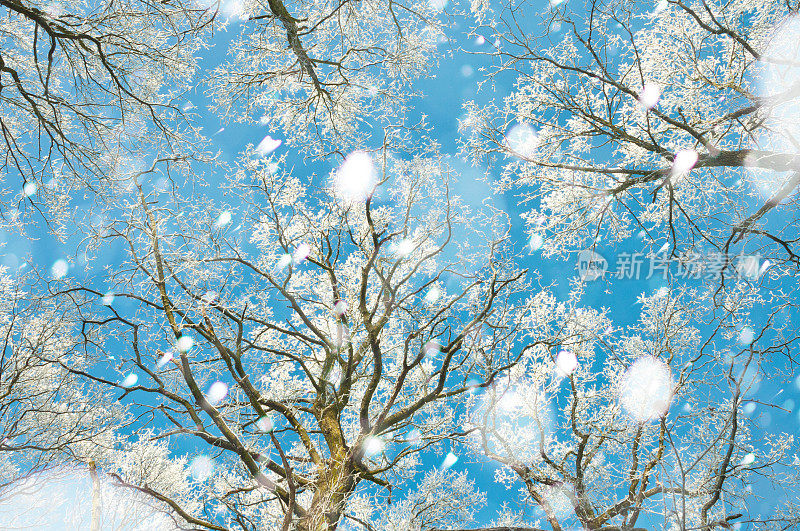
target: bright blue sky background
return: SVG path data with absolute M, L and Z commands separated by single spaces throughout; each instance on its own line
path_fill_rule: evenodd
M 458 119 L 463 114 L 462 104 L 469 100 L 485 101 L 504 96 L 511 87 L 511 80 L 503 77 L 495 78 L 494 89 L 487 84 L 484 92 L 478 93 L 476 84 L 481 75 L 479 69 L 486 59 L 468 52 L 490 49 L 488 44 L 479 45 L 469 36 L 463 20 L 460 25 L 453 23 L 446 33 L 451 40 L 439 47 L 443 53 L 434 76 L 420 80 L 415 87 L 425 95 L 412 103 L 416 115 L 428 115 L 434 137 L 442 146 L 443 152 L 455 155 L 457 151 Z M 29 260 L 46 270 L 58 259 L 67 259 L 73 266 L 70 274 L 85 275 L 75 251 L 75 241 L 59 244 L 45 233 L 40 231 L 35 239 L 26 239 L 10 234 L 0 234 L 0 241 L 6 242 L 0 261 L 15 272 Z M 214 146 L 222 151 L 224 158 L 233 162 L 248 144 L 258 144 L 266 134 L 281 139 L 281 132 L 266 125 L 244 125 L 233 122 L 223 123 L 207 108 L 209 100 L 199 91 L 187 98 L 195 107 L 207 136 L 224 127 L 224 131 L 213 136 Z M 639 308 L 635 303 L 639 294 L 660 288 L 664 281 L 653 280 L 603 280 L 592 283 L 587 290 L 586 303 L 609 308 L 615 325 L 619 327 L 634 323 L 638 318 Z M 484 524 L 493 518 L 500 503 L 509 499 L 509 493 L 493 483 L 494 464 L 471 464 L 463 457 L 454 465 L 453 470 L 469 470 L 482 490 L 488 492 L 489 504 L 480 514 Z M 545 259 L 537 252 L 531 252 L 523 265 L 541 272 L 544 284 L 555 282 L 555 292 L 563 298 L 568 293 L 568 281 L 575 273 L 575 259 Z M 484 169 L 472 167 L 466 163 L 456 163 L 461 172 L 461 185 L 455 192 L 466 198 L 480 198 L 489 193 L 484 180 Z M 315 162 L 304 161 L 302 155 L 285 145 L 276 152 L 280 155 L 288 152 L 288 163 L 325 177 L 340 161 L 334 160 Z M 238 28 L 238 22 L 233 22 L 229 31 L 218 34 L 216 46 L 206 52 L 201 71 L 208 71 L 224 60 L 228 42 Z M 764 382 L 753 397 L 771 401 L 779 391 L 784 399 L 800 403 L 797 386 L 785 386 L 780 382 Z M 765 430 L 796 431 L 798 424 L 796 412 L 769 411 L 770 420 L 761 422 Z M 511 194 L 500 198 L 515 225 L 514 234 L 521 249 L 527 241 L 519 215 L 522 211 L 515 197 Z M 108 248 L 102 252 L 93 274 L 99 290 L 103 284 L 101 268 L 104 263 L 118 263 L 123 257 L 119 248 Z M 613 270 L 616 255 L 622 252 L 648 251 L 636 248 L 636 239 L 615 249 L 601 242 L 596 249 L 606 257 Z M 766 496 L 762 503 L 752 508 L 754 512 L 766 511 L 778 501 Z M 430 455 L 426 459 L 426 465 L 437 466 L 441 461 L 441 456 Z M 751 414 L 762 414 L 758 407 Z M 786 407 L 793 410 L 793 404 L 786 403 Z

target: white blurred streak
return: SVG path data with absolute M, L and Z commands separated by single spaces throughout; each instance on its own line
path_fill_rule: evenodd
M 99 510 L 100 529 L 129 530 L 178 530 L 172 518 L 160 511 L 153 498 L 133 490 L 117 486 L 116 481 L 100 472 L 98 484 L 94 485 L 88 468 L 55 468 L 36 473 L 5 486 L 0 492 L 0 530 L 54 530 L 89 529 L 92 522 L 92 503 L 97 503 Z
M 797 140 L 800 136 L 800 99 L 796 95 L 796 88 L 800 82 L 800 17 L 795 15 L 787 18 L 776 25 L 758 64 L 758 74 L 756 80 L 756 92 L 768 113 L 763 127 L 759 127 L 759 135 L 756 139 L 757 147 L 762 150 L 794 155 L 798 155 Z M 783 187 L 792 174 L 791 172 L 780 172 L 764 169 L 752 168 L 750 172 L 753 186 L 763 199 L 769 199 Z M 751 158 L 749 166 L 757 166 L 756 158 Z

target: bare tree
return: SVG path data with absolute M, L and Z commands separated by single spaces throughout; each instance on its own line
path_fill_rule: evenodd
M 796 199 L 800 170 L 794 121 L 798 93 L 797 7 L 787 3 L 662 0 L 653 11 L 627 0 L 552 3 L 539 21 L 527 2 L 472 2 L 476 34 L 493 43 L 486 81 L 514 76 L 514 90 L 489 105 L 468 104 L 461 125 L 464 152 L 501 173 L 494 192 L 522 192 L 527 233 L 548 257 L 612 242 L 687 261 L 693 253 L 723 257 L 718 273 L 692 288 L 670 276 L 661 288 L 641 295 L 638 323 L 617 327 L 610 311 L 585 297 L 586 279 L 575 278 L 560 299 L 524 261 L 511 218 L 490 198 L 475 197 L 420 124 L 408 125 L 415 79 L 436 62 L 439 2 L 129 2 L 74 5 L 69 12 L 51 5 L 0 0 L 0 124 L 9 189 L 2 199 L 6 226 L 19 226 L 26 208 L 42 209 L 46 221 L 85 235 L 77 251 L 87 262 L 87 273 L 0 279 L 0 328 L 6 340 L 0 363 L 0 450 L 5 465 L 0 501 L 24 498 L 57 476 L 82 492 L 73 516 L 96 529 L 143 507 L 155 528 L 431 531 L 475 526 L 488 484 L 452 467 L 467 456 L 496 468 L 494 483 L 512 490 L 486 531 L 582 528 L 596 530 L 756 528 L 787 529 L 800 524 L 800 511 L 790 489 L 799 480 L 792 434 L 762 429 L 771 413 L 793 408 L 756 392 L 761 379 L 792 380 L 798 337 L 793 276 L 798 269 Z M 222 64 L 200 73 L 219 119 L 273 124 L 304 154 L 337 160 L 331 174 L 310 175 L 271 154 L 280 142 L 270 136 L 201 179 L 192 161 L 211 158 L 184 98 L 216 26 L 237 32 Z M 786 502 L 766 515 L 751 510 L 761 493 L 785 493 Z M 89 222 L 71 220 L 79 186 L 92 206 Z M 125 258 L 102 264 L 93 254 L 121 248 Z
M 86 3 L 28 2 L 20 0 L 3 0 L 0 24 L 0 133 L 2 148 L 2 169 L 9 178 L 2 202 L 20 207 L 15 212 L 2 211 L 6 223 L 17 223 L 16 212 L 32 209 L 41 210 L 49 223 L 69 214 L 68 206 L 77 186 L 93 195 L 107 196 L 122 176 L 141 169 L 141 157 L 160 152 L 176 152 L 185 157 L 194 149 L 202 150 L 202 144 L 193 128 L 184 123 L 183 97 L 196 70 L 196 53 L 203 48 L 215 17 L 215 11 L 189 2 L 122 2 Z
M 362 146 L 372 133 L 362 124 L 378 127 L 397 124 L 397 118 L 404 115 L 415 92 L 411 82 L 435 64 L 437 43 L 442 34 L 435 4 L 427 1 L 355 2 L 348 0 L 297 3 L 270 0 L 237 4 L 237 15 L 242 19 L 243 29 L 229 50 L 229 59 L 213 72 L 210 92 L 221 115 L 243 121 L 260 121 L 279 126 L 297 147 L 316 155 L 335 153 L 343 155 Z
M 622 241 L 637 233 L 656 250 L 664 246 L 674 258 L 694 252 L 735 254 L 745 246 L 774 260 L 797 265 L 795 193 L 800 169 L 792 113 L 797 101 L 796 5 L 770 1 L 749 3 L 666 0 L 655 7 L 614 0 L 558 4 L 546 12 L 535 29 L 518 18 L 527 3 L 511 2 L 480 18 L 475 32 L 498 40 L 491 54 L 496 66 L 490 76 L 514 74 L 517 87 L 501 101 L 483 107 L 469 103 L 462 127 L 466 136 L 464 149 L 480 159 L 493 161 L 503 167 L 502 187 L 521 185 L 532 206 L 526 218 L 530 233 L 542 238 L 545 252 L 559 253 L 592 245 L 595 241 Z
M 757 343 L 729 352 L 723 329 L 733 324 L 727 321 L 705 338 L 698 328 L 709 320 L 708 310 L 690 301 L 699 294 L 692 290 L 671 292 L 665 289 L 642 299 L 641 321 L 627 330 L 613 330 L 606 319 L 586 315 L 573 340 L 562 343 L 560 352 L 539 361 L 533 371 L 527 371 L 487 394 L 471 397 L 469 422 L 480 430 L 473 440 L 473 449 L 505 465 L 502 481 L 509 485 L 524 484 L 524 497 L 540 509 L 552 530 L 564 529 L 576 523 L 586 529 L 632 529 L 637 526 L 685 529 L 729 528 L 735 523 L 751 523 L 765 529 L 796 525 L 800 514 L 792 503 L 770 515 L 755 515 L 748 512 L 755 495 L 738 485 L 754 483 L 756 477 L 767 477 L 778 493 L 794 482 L 798 472 L 792 458 L 795 446 L 790 433 L 778 433 L 762 438 L 751 433 L 759 427 L 749 413 L 747 404 L 780 407 L 754 399 L 762 362 L 776 371 L 775 355 L 796 349 L 797 340 L 758 349 Z
M 26 278 L 15 279 L 0 270 L 0 332 L 2 336 L 2 352 L 0 356 L 0 428 L 2 435 L 0 450 L 3 465 L 0 488 L 4 488 L 26 474 L 70 462 L 86 463 L 112 448 L 117 441 L 115 429 L 124 426 L 127 419 L 126 409 L 122 405 L 114 403 L 107 389 L 86 381 L 64 367 L 69 365 L 72 370 L 87 366 L 78 348 L 83 339 L 69 313 L 56 305 L 37 302 L 25 289 L 30 287 Z
M 491 207 L 468 208 L 453 192 L 451 170 L 434 154 L 401 157 L 387 150 L 374 153 L 356 152 L 347 157 L 326 183 L 306 182 L 263 159 L 246 157 L 230 181 L 230 193 L 242 199 L 239 210 L 212 210 L 204 202 L 182 201 L 137 184 L 138 199 L 123 207 L 124 214 L 112 222 L 101 244 L 117 239 L 127 246 L 129 261 L 111 274 L 114 303 L 97 313 L 97 301 L 105 292 L 87 285 L 60 290 L 59 297 L 72 297 L 86 324 L 98 336 L 116 338 L 96 353 L 99 361 L 116 351 L 119 381 L 90 370 L 86 376 L 123 390 L 123 400 L 135 403 L 151 439 L 188 438 L 199 445 L 193 474 L 211 483 L 202 489 L 203 504 L 192 511 L 183 505 L 185 493 L 171 497 L 138 483 L 194 525 L 206 527 L 333 529 L 341 519 L 359 521 L 357 500 L 385 497 L 418 467 L 417 452 L 465 435 L 452 408 L 454 398 L 489 386 L 531 350 L 552 340 L 544 331 L 526 343 L 517 342 L 545 325 L 550 316 L 538 313 L 523 321 L 513 318 L 534 301 L 524 296 L 530 285 L 513 265 L 507 244 L 507 220 Z M 475 509 L 465 505 L 453 513 L 433 503 L 421 518 L 429 522 L 467 521 Z M 461 477 L 447 476 L 469 499 L 471 486 Z M 222 470 L 197 472 L 214 459 Z

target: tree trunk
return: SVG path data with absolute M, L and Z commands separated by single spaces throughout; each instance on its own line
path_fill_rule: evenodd
M 315 483 L 314 495 L 305 517 L 301 519 L 298 525 L 298 531 L 332 531 L 336 529 L 350 495 L 353 491 L 358 481 L 353 455 L 347 446 L 339 424 L 338 411 L 332 407 L 323 408 L 318 418 L 320 427 L 329 449 L 331 457 L 320 471 Z
M 101 517 L 101 504 L 100 481 L 95 462 L 90 460 L 89 465 L 89 470 L 92 482 L 92 501 L 91 518 L 90 531 L 100 531 Z
M 342 460 L 338 461 L 331 460 L 325 470 L 321 472 L 316 484 L 316 489 L 306 516 L 299 522 L 298 531 L 334 531 L 341 517 L 347 500 L 357 483 L 351 458 L 346 455 Z

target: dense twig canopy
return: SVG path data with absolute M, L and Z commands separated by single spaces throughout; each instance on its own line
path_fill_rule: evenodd
M 0 269 L 0 460 L 0 527 L 43 526 L 59 511 L 63 527 L 242 530 L 492 531 L 790 529 L 800 525 L 797 444 L 779 417 L 795 408 L 785 389 L 797 364 L 798 189 L 800 165 L 795 117 L 800 90 L 798 6 L 779 1 L 662 0 L 654 6 L 623 0 L 553 1 L 544 9 L 525 0 L 459 3 L 384 0 L 89 2 L 70 4 L 0 0 L 0 127 L 5 185 L 0 207 L 3 246 L 59 241 L 76 256 L 41 267 L 29 256 Z M 420 97 L 437 62 L 460 55 L 445 39 L 459 31 L 474 40 L 478 92 L 459 119 L 460 154 L 444 153 Z M 694 278 L 666 274 L 627 284 L 601 270 L 594 278 L 562 259 L 580 251 L 605 268 L 600 252 L 630 251 L 682 265 Z M 241 149 L 219 124 L 247 133 L 266 125 L 270 135 Z M 719 256 L 714 275 L 696 260 Z

